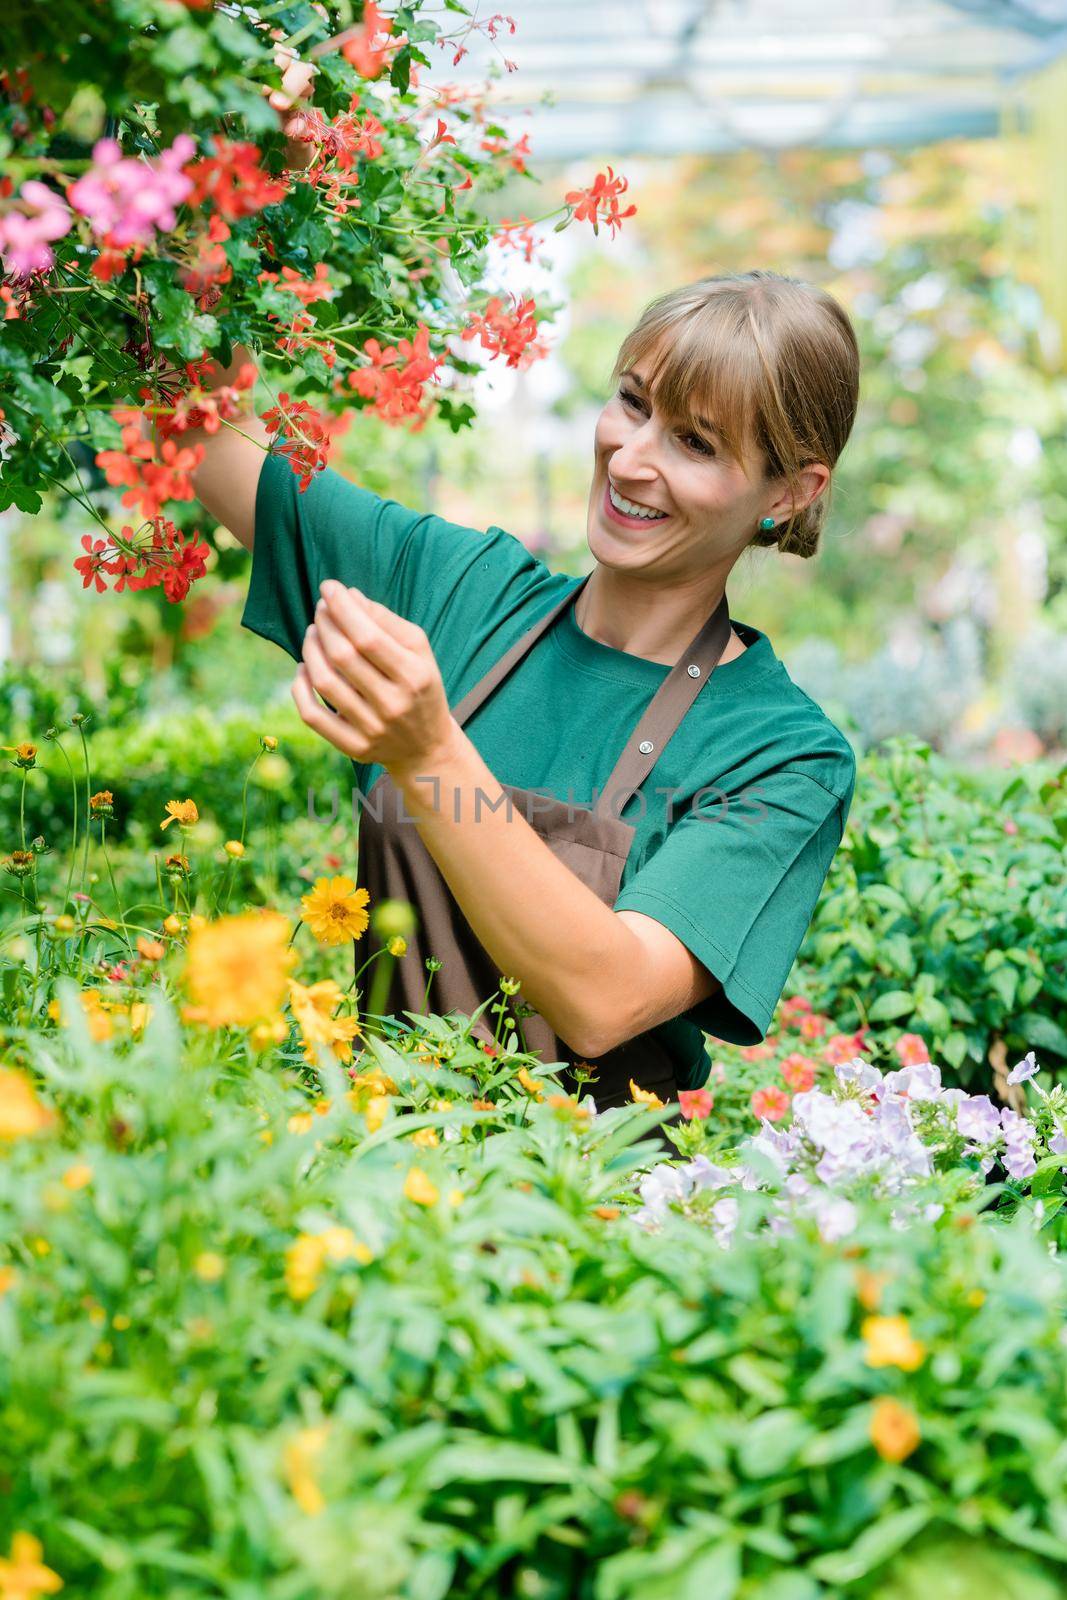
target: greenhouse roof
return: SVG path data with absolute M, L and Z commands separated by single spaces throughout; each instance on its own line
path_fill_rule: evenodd
M 720 0 L 505 0 L 517 32 L 500 31 L 496 46 L 519 70 L 500 72 L 488 101 L 518 131 L 528 130 L 538 160 L 565 160 L 592 154 L 615 157 L 814 144 L 847 147 L 922 143 L 946 137 L 995 135 L 1007 85 L 1067 51 L 1067 0 Z M 485 53 L 473 50 L 450 74 L 469 84 L 485 74 Z

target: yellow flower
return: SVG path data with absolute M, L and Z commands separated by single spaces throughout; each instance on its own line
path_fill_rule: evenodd
M 365 888 L 357 888 L 353 880 L 345 875 L 322 877 L 316 880 L 311 891 L 301 897 L 302 917 L 319 941 L 328 945 L 336 945 L 360 938 L 365 931 L 369 921 L 369 915 L 365 908 L 370 898 Z
M 314 1427 L 304 1428 L 287 1442 L 283 1449 L 283 1466 L 290 1491 L 302 1511 L 309 1516 L 319 1515 L 327 1503 L 316 1478 L 316 1464 L 330 1432 L 330 1422 L 324 1422 Z
M 98 816 L 110 817 L 113 813 L 113 793 L 108 790 L 101 790 L 90 797 L 89 806 L 93 816 Z
M 262 1051 L 285 1041 L 288 1035 L 288 1025 L 284 1018 L 278 1017 L 255 1025 L 249 1033 L 249 1041 L 253 1050 Z
M 279 1013 L 285 997 L 288 972 L 296 961 L 295 953 L 288 945 L 290 924 L 280 912 L 256 911 L 224 917 L 190 931 L 184 980 L 192 1003 L 182 1011 L 188 1020 L 205 1022 L 208 1026 L 248 1026 L 271 1019 Z
M 285 1280 L 287 1291 L 294 1300 L 305 1300 L 317 1289 L 323 1266 L 327 1260 L 335 1262 L 354 1260 L 360 1265 L 368 1265 L 373 1259 L 373 1254 L 369 1248 L 355 1237 L 350 1229 L 335 1224 L 316 1234 L 301 1233 L 287 1249 L 285 1255 Z
M 350 1079 L 353 1091 L 365 1090 L 374 1095 L 395 1095 L 398 1091 L 395 1081 L 379 1069 L 373 1069 L 367 1072 L 356 1074 Z
M 131 1319 L 126 1313 L 116 1313 L 112 1319 L 112 1327 L 118 1331 L 127 1331 L 131 1326 Z
M 907 1318 L 899 1316 L 869 1316 L 862 1322 L 861 1333 L 867 1347 L 865 1357 L 867 1364 L 873 1367 L 895 1366 L 905 1371 L 915 1371 L 925 1361 L 926 1347 L 912 1336 Z
M 198 1254 L 193 1263 L 193 1270 L 200 1279 L 205 1282 L 216 1282 L 222 1277 L 225 1271 L 225 1260 L 218 1252 L 204 1251 Z
M 42 1563 L 43 1547 L 37 1538 L 25 1531 L 15 1531 L 12 1540 L 9 1559 L 0 1557 L 0 1600 L 36 1600 L 37 1596 L 53 1594 L 63 1587 L 63 1580 L 51 1569 Z
M 79 996 L 87 1022 L 90 1036 L 95 1042 L 102 1042 L 112 1039 L 114 1032 L 114 1024 L 109 1008 L 104 1005 L 103 997 L 97 989 L 83 989 Z
M 525 1091 L 539 1101 L 544 1098 L 544 1090 L 541 1084 L 524 1066 L 517 1072 L 517 1080 Z
M 55 1114 L 40 1101 L 29 1078 L 19 1070 L 0 1068 L 0 1140 L 11 1140 L 45 1131 L 55 1122 Z
M 421 1206 L 430 1207 L 436 1204 L 439 1198 L 439 1191 L 425 1172 L 419 1168 L 414 1166 L 409 1169 L 405 1180 L 403 1192 L 405 1198 Z
M 6 751 L 13 753 L 15 757 L 13 764 L 18 767 L 25 768 L 32 768 L 36 762 L 37 747 L 34 743 L 24 742 L 16 745 L 1 747 Z
M 12 1288 L 17 1281 L 17 1274 L 14 1269 L 8 1266 L 0 1266 L 0 1295 L 2 1295 Z
M 189 827 L 197 823 L 199 819 L 198 809 L 193 799 L 187 799 L 183 801 L 172 800 L 165 803 L 165 811 L 169 814 L 160 824 L 161 829 L 165 829 L 172 821 L 177 821 L 181 827 Z
M 232 859 L 241 859 L 245 854 L 245 846 L 240 840 L 227 840 L 224 846 L 225 851 Z
M 182 923 L 180 918 L 176 914 L 171 913 L 164 919 L 163 926 L 164 931 L 172 937 L 179 935 L 182 931 Z
M 448 1192 L 447 1199 L 450 1206 L 457 1207 L 464 1202 L 464 1194 L 462 1190 L 455 1187 Z
M 629 1085 L 633 1102 L 647 1105 L 653 1108 L 662 1108 L 665 1103 L 653 1092 L 641 1089 L 631 1077 Z
M 61 914 L 56 917 L 53 925 L 56 935 L 66 937 L 74 933 L 76 929 L 76 923 L 74 918 L 68 914 Z
M 275 736 L 267 735 L 261 735 L 261 745 L 263 749 L 268 752 L 272 752 L 276 750 L 278 745 L 278 740 Z
M 402 957 L 407 952 L 407 941 L 399 935 L 389 940 L 387 950 L 390 955 L 396 958 Z
M 323 980 L 307 987 L 290 979 L 289 988 L 290 1005 L 301 1031 L 305 1059 L 313 1065 L 315 1061 L 315 1045 L 320 1043 L 329 1045 L 338 1059 L 343 1062 L 350 1062 L 352 1055 L 351 1040 L 361 1031 L 357 1018 L 332 1015 L 344 997 L 335 980 Z
M 136 1035 L 143 1030 L 152 1014 L 152 1007 L 145 1002 L 133 1001 L 129 1005 L 128 1016 L 131 1032 Z
M 289 1116 L 286 1129 L 290 1132 L 303 1134 L 311 1130 L 315 1119 L 311 1112 L 298 1112 Z
M 429 1148 L 436 1147 L 439 1142 L 436 1130 L 431 1127 L 427 1127 L 418 1130 L 412 1136 L 412 1143 L 416 1146 L 422 1148 Z
M 372 1095 L 362 1109 L 368 1134 L 373 1134 L 378 1131 L 388 1116 L 390 1108 L 390 1099 L 384 1095 Z
M 75 1163 L 64 1172 L 61 1182 L 69 1190 L 76 1191 L 85 1187 L 92 1181 L 93 1173 L 92 1167 L 85 1163 Z
M 915 1413 L 907 1406 L 893 1398 L 883 1397 L 874 1404 L 869 1425 L 869 1436 L 878 1454 L 886 1461 L 901 1462 L 914 1451 L 921 1441 L 921 1430 Z

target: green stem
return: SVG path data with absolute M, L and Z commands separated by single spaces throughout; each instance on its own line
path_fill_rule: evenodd
M 115 879 L 109 854 L 106 848 L 106 819 L 101 816 L 101 847 L 115 899 L 119 922 L 122 928 L 128 947 L 132 950 L 129 930 L 127 926 L 121 898 Z
M 90 835 L 89 819 L 91 814 L 90 798 L 91 794 L 91 783 L 90 760 L 87 742 L 85 735 L 85 724 L 83 720 L 78 726 L 85 764 L 85 795 L 86 815 L 85 844 L 82 875 L 83 889 L 88 893 L 88 874 Z
M 79 817 L 77 785 L 73 766 L 65 749 L 57 734 L 56 743 L 67 765 L 72 788 L 73 814 L 73 823 L 69 865 L 62 909 L 66 911 L 70 897 L 77 852 Z

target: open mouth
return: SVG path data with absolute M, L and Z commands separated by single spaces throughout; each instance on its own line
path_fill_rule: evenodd
M 621 522 L 628 526 L 641 527 L 660 522 L 666 519 L 667 514 L 647 507 L 643 507 L 618 493 L 609 479 L 606 485 L 604 500 L 605 511 L 613 519 Z

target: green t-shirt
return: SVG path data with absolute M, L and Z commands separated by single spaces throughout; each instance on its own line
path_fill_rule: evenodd
M 644 785 L 620 814 L 636 831 L 614 908 L 635 910 L 667 926 L 719 980 L 723 988 L 658 1030 L 679 1065 L 679 1083 L 701 1084 L 710 1066 L 701 1030 L 731 1043 L 752 1044 L 764 1037 L 841 838 L 856 779 L 853 748 L 816 703 L 793 683 L 765 633 L 732 619 L 748 649 L 712 672 Z M 264 462 L 257 495 L 252 576 L 242 623 L 299 658 L 323 578 L 335 577 L 420 625 L 428 635 L 453 707 L 521 635 L 581 579 L 552 571 L 517 538 L 496 525 L 480 532 L 379 496 L 326 469 L 302 495 L 288 463 L 273 455 Z M 569 606 L 464 727 L 497 780 L 588 806 L 605 784 L 622 749 L 669 667 L 601 644 L 582 632 Z M 382 768 L 354 763 L 358 788 L 367 794 Z

